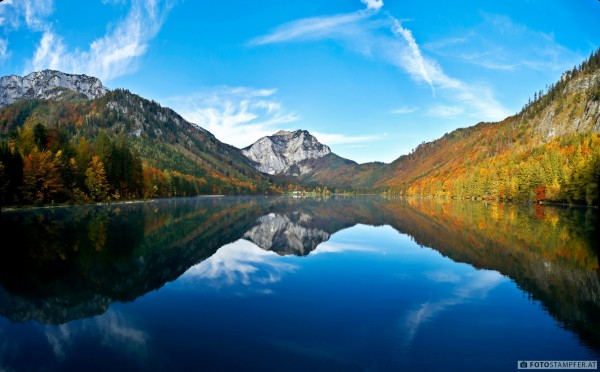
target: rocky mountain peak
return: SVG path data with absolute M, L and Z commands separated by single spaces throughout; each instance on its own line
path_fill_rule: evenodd
M 74 91 L 90 99 L 100 98 L 110 90 L 104 87 L 99 79 L 85 75 L 70 74 L 53 70 L 42 70 L 44 71 L 33 72 L 23 77 L 15 75 L 5 76 L 0 78 L 0 107 L 8 105 L 22 99 L 60 99 L 67 91 Z
M 292 175 L 298 175 L 297 172 L 302 172 L 302 168 L 297 165 L 306 159 L 315 159 L 323 157 L 331 153 L 330 147 L 322 144 L 306 130 L 287 131 L 281 130 L 271 136 L 267 136 L 260 139 L 252 145 L 242 149 L 244 155 L 258 164 L 256 167 L 259 171 L 270 174 L 280 174 L 289 173 Z

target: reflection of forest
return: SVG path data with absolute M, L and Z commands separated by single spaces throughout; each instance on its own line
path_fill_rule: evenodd
M 575 331 L 583 341 L 600 350 L 600 289 L 598 253 L 595 248 L 599 237 L 598 225 L 599 219 L 597 210 L 588 208 L 564 208 L 553 206 L 533 205 L 487 204 L 479 202 L 441 202 L 430 200 L 409 199 L 405 201 L 399 200 L 381 204 L 382 212 L 394 219 L 387 222 L 398 230 L 411 236 L 418 244 L 431 247 L 454 260 L 467 263 L 477 268 L 496 270 L 509 277 L 535 300 L 540 301 L 543 307 L 565 327 Z
M 4 246 L 0 253 L 0 313 L 14 321 L 36 320 L 45 323 L 62 323 L 70 320 L 103 313 L 113 301 L 130 301 L 177 278 L 191 266 L 210 256 L 221 246 L 236 240 L 253 225 L 262 212 L 256 199 L 227 198 L 223 199 L 198 198 L 194 199 L 174 199 L 134 204 L 46 209 L 0 214 L 0 231 L 7 241 L 19 242 L 13 246 Z
M 209 257 L 221 246 L 241 238 L 251 240 L 262 248 L 285 254 L 307 255 L 335 232 L 358 223 L 373 225 L 390 225 L 399 231 L 412 236 L 416 243 L 433 248 L 456 261 L 468 263 L 476 267 L 496 270 L 512 279 L 567 327 L 574 330 L 586 341 L 595 347 L 600 346 L 600 283 L 598 277 L 598 258 L 594 243 L 598 240 L 598 211 L 594 209 L 455 202 L 412 199 L 366 198 L 297 199 L 279 198 L 217 198 L 174 199 L 135 204 L 62 208 L 2 213 L 0 229 L 5 242 L 18 241 L 14 246 L 4 245 L 0 252 L 0 313 L 14 321 L 36 320 L 45 323 L 59 323 L 104 312 L 113 301 L 130 301 L 177 278 L 190 267 Z

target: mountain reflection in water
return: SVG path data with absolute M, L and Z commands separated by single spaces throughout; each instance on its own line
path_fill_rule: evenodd
M 0 228 L 4 243 L 0 253 L 0 314 L 14 322 L 35 321 L 46 324 L 59 324 L 107 312 L 112 303 L 131 301 L 182 276 L 182 280 L 200 277 L 208 280 L 207 285 L 220 286 L 236 282 L 265 284 L 261 290 L 269 293 L 268 285 L 295 271 L 294 265 L 277 259 L 281 255 L 307 256 L 316 250 L 336 250 L 324 243 L 338 231 L 359 224 L 375 226 L 387 225 L 409 236 L 419 245 L 430 247 L 457 262 L 463 262 L 485 271 L 471 285 L 441 301 L 424 303 L 404 319 L 409 336 L 426 320 L 445 308 L 459 304 L 472 293 L 485 292 L 502 278 L 496 271 L 511 279 L 534 300 L 539 301 L 549 314 L 595 349 L 600 350 L 600 283 L 598 275 L 598 211 L 594 209 L 554 207 L 539 205 L 518 205 L 407 199 L 385 199 L 381 197 L 309 199 L 243 197 L 170 199 L 142 203 L 71 207 L 1 212 Z M 463 279 L 446 273 L 426 273 L 434 281 L 458 281 Z

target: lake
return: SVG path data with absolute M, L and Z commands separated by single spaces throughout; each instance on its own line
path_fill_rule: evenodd
M 599 214 L 597 209 L 538 205 L 383 198 L 375 197 L 345 198 L 238 197 L 169 199 L 137 203 L 5 211 L 0 214 L 0 371 L 103 371 L 107 370 L 230 371 L 383 371 L 414 370 L 496 371 L 515 370 L 520 360 L 599 360 L 600 352 Z

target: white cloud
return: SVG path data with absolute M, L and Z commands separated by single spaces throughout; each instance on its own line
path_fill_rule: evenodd
M 367 5 L 367 9 L 371 9 L 378 10 L 384 5 L 382 0 L 361 0 L 362 3 L 366 5 Z
M 508 71 L 512 71 L 516 69 L 519 65 L 518 63 L 510 63 L 497 58 L 495 57 L 502 53 L 502 48 L 498 48 L 489 51 L 481 52 L 470 52 L 462 53 L 458 56 L 464 60 L 471 63 L 477 64 L 486 68 L 493 70 Z
M 42 1 L 26 0 L 15 1 L 11 0 L 5 0 L 0 5 L 0 24 L 5 38 L 0 38 L 0 63 L 10 57 L 11 53 L 8 47 L 9 43 L 8 35 L 13 31 L 20 29 L 23 25 L 32 31 L 43 31 L 50 28 L 47 18 L 53 13 L 53 0 Z
M 404 49 L 401 54 L 402 58 L 402 63 L 407 72 L 408 72 L 417 80 L 424 80 L 433 90 L 433 82 L 426 68 L 424 59 L 411 31 L 403 27 L 400 21 L 396 19 L 393 19 L 393 23 L 392 30 L 395 35 L 401 35 L 406 42 L 408 48 Z
M 310 133 L 315 136 L 320 142 L 327 145 L 346 144 L 361 143 L 374 141 L 380 138 L 380 136 L 368 135 L 370 136 L 351 136 L 340 134 L 331 134 L 313 131 Z
M 430 51 L 435 51 L 440 50 L 447 47 L 458 45 L 465 44 L 472 35 L 469 33 L 468 35 L 460 37 L 452 37 L 435 41 L 428 42 L 423 45 L 423 48 Z
M 232 87 L 222 86 L 187 96 L 169 98 L 164 101 L 171 106 L 187 120 L 198 125 L 214 134 L 219 140 L 240 148 L 250 145 L 263 136 L 271 135 L 280 128 L 278 126 L 300 120 L 300 115 L 289 111 L 275 99 L 276 89 L 259 89 L 244 87 Z
M 444 73 L 438 63 L 432 60 L 427 60 L 426 67 L 436 86 L 448 92 L 450 96 L 449 100 L 461 104 L 464 112 L 480 120 L 500 120 L 510 115 L 510 111 L 495 99 L 492 89 L 485 86 L 469 84 L 455 78 L 450 77 Z
M 46 0 L 42 1 L 32 0 L 5 0 L 0 5 L 0 25 L 9 29 L 18 29 L 23 25 L 34 31 L 42 31 L 50 27 L 46 19 L 53 13 L 53 0 Z
M 386 51 L 388 60 L 407 71 L 414 80 L 427 82 L 432 87 L 440 90 L 446 101 L 453 102 L 454 110 L 434 110 L 429 113 L 438 116 L 452 116 L 462 114 L 467 114 L 479 120 L 500 120 L 510 115 L 510 111 L 495 99 L 492 88 L 470 84 L 447 75 L 437 61 L 423 57 L 417 45 L 410 46 L 411 35 L 404 36 L 407 40 L 408 46 L 387 41 L 382 49 Z M 394 54 L 401 58 L 394 58 Z M 448 107 L 451 105 L 442 105 Z
M 50 29 L 45 31 L 33 57 L 27 64 L 25 73 L 49 68 L 74 73 L 83 73 L 94 76 L 106 81 L 133 71 L 138 58 L 146 53 L 150 41 L 159 31 L 170 8 L 170 4 L 159 0 L 133 0 L 128 15 L 104 36 L 93 41 L 90 45 L 88 50 L 68 50 L 62 38 Z
M 41 30 L 47 27 L 46 22 L 47 17 L 52 14 L 53 10 L 53 0 L 46 0 L 42 1 L 34 0 L 26 0 L 21 2 L 25 9 L 25 20 L 28 27 L 35 30 Z
M 369 58 L 382 60 L 397 67 L 408 74 L 415 82 L 428 84 L 435 96 L 435 90 L 439 91 L 441 97 L 435 97 L 452 103 L 453 106 L 462 106 L 464 115 L 469 115 L 480 120 L 501 120 L 511 113 L 495 99 L 491 88 L 473 85 L 446 75 L 439 63 L 423 54 L 412 31 L 405 27 L 400 20 L 390 16 L 379 16 L 375 13 L 361 10 L 351 13 L 301 19 L 284 24 L 276 28 L 269 34 L 256 38 L 249 43 L 253 45 L 259 45 L 298 41 L 334 40 L 345 47 Z M 460 44 L 463 40 L 456 39 L 446 44 Z
M 285 42 L 297 40 L 316 40 L 326 38 L 330 38 L 335 35 L 348 35 L 353 33 L 353 26 L 357 21 L 367 18 L 368 14 L 364 12 L 355 12 L 355 13 L 318 17 L 306 18 L 290 22 L 278 27 L 269 34 L 254 39 L 250 41 L 250 45 L 261 45 Z
M 482 13 L 483 22 L 467 30 L 463 30 L 461 34 L 425 44 L 424 49 L 436 54 L 459 59 L 471 64 L 498 71 L 513 71 L 519 69 L 528 69 L 538 71 L 563 71 L 570 68 L 583 59 L 583 56 L 573 52 L 556 42 L 552 34 L 537 31 L 515 22 L 507 16 L 486 13 Z
M 64 68 L 62 65 L 70 59 L 65 50 L 65 46 L 63 44 L 61 39 L 51 31 L 46 31 L 43 35 L 41 40 L 35 52 L 32 62 L 33 65 L 31 70 L 35 71 L 47 68 L 60 70 Z M 25 71 L 26 73 L 30 71 Z
M 416 107 L 399 107 L 401 108 L 394 109 L 389 112 L 392 114 L 407 114 L 412 113 L 417 111 L 419 109 Z
M 10 54 L 8 51 L 8 41 L 5 39 L 0 38 L 0 61 L 7 59 Z
M 458 115 L 464 112 L 464 110 L 462 107 L 456 106 L 437 105 L 430 108 L 427 113 L 428 115 L 436 117 L 449 117 Z

